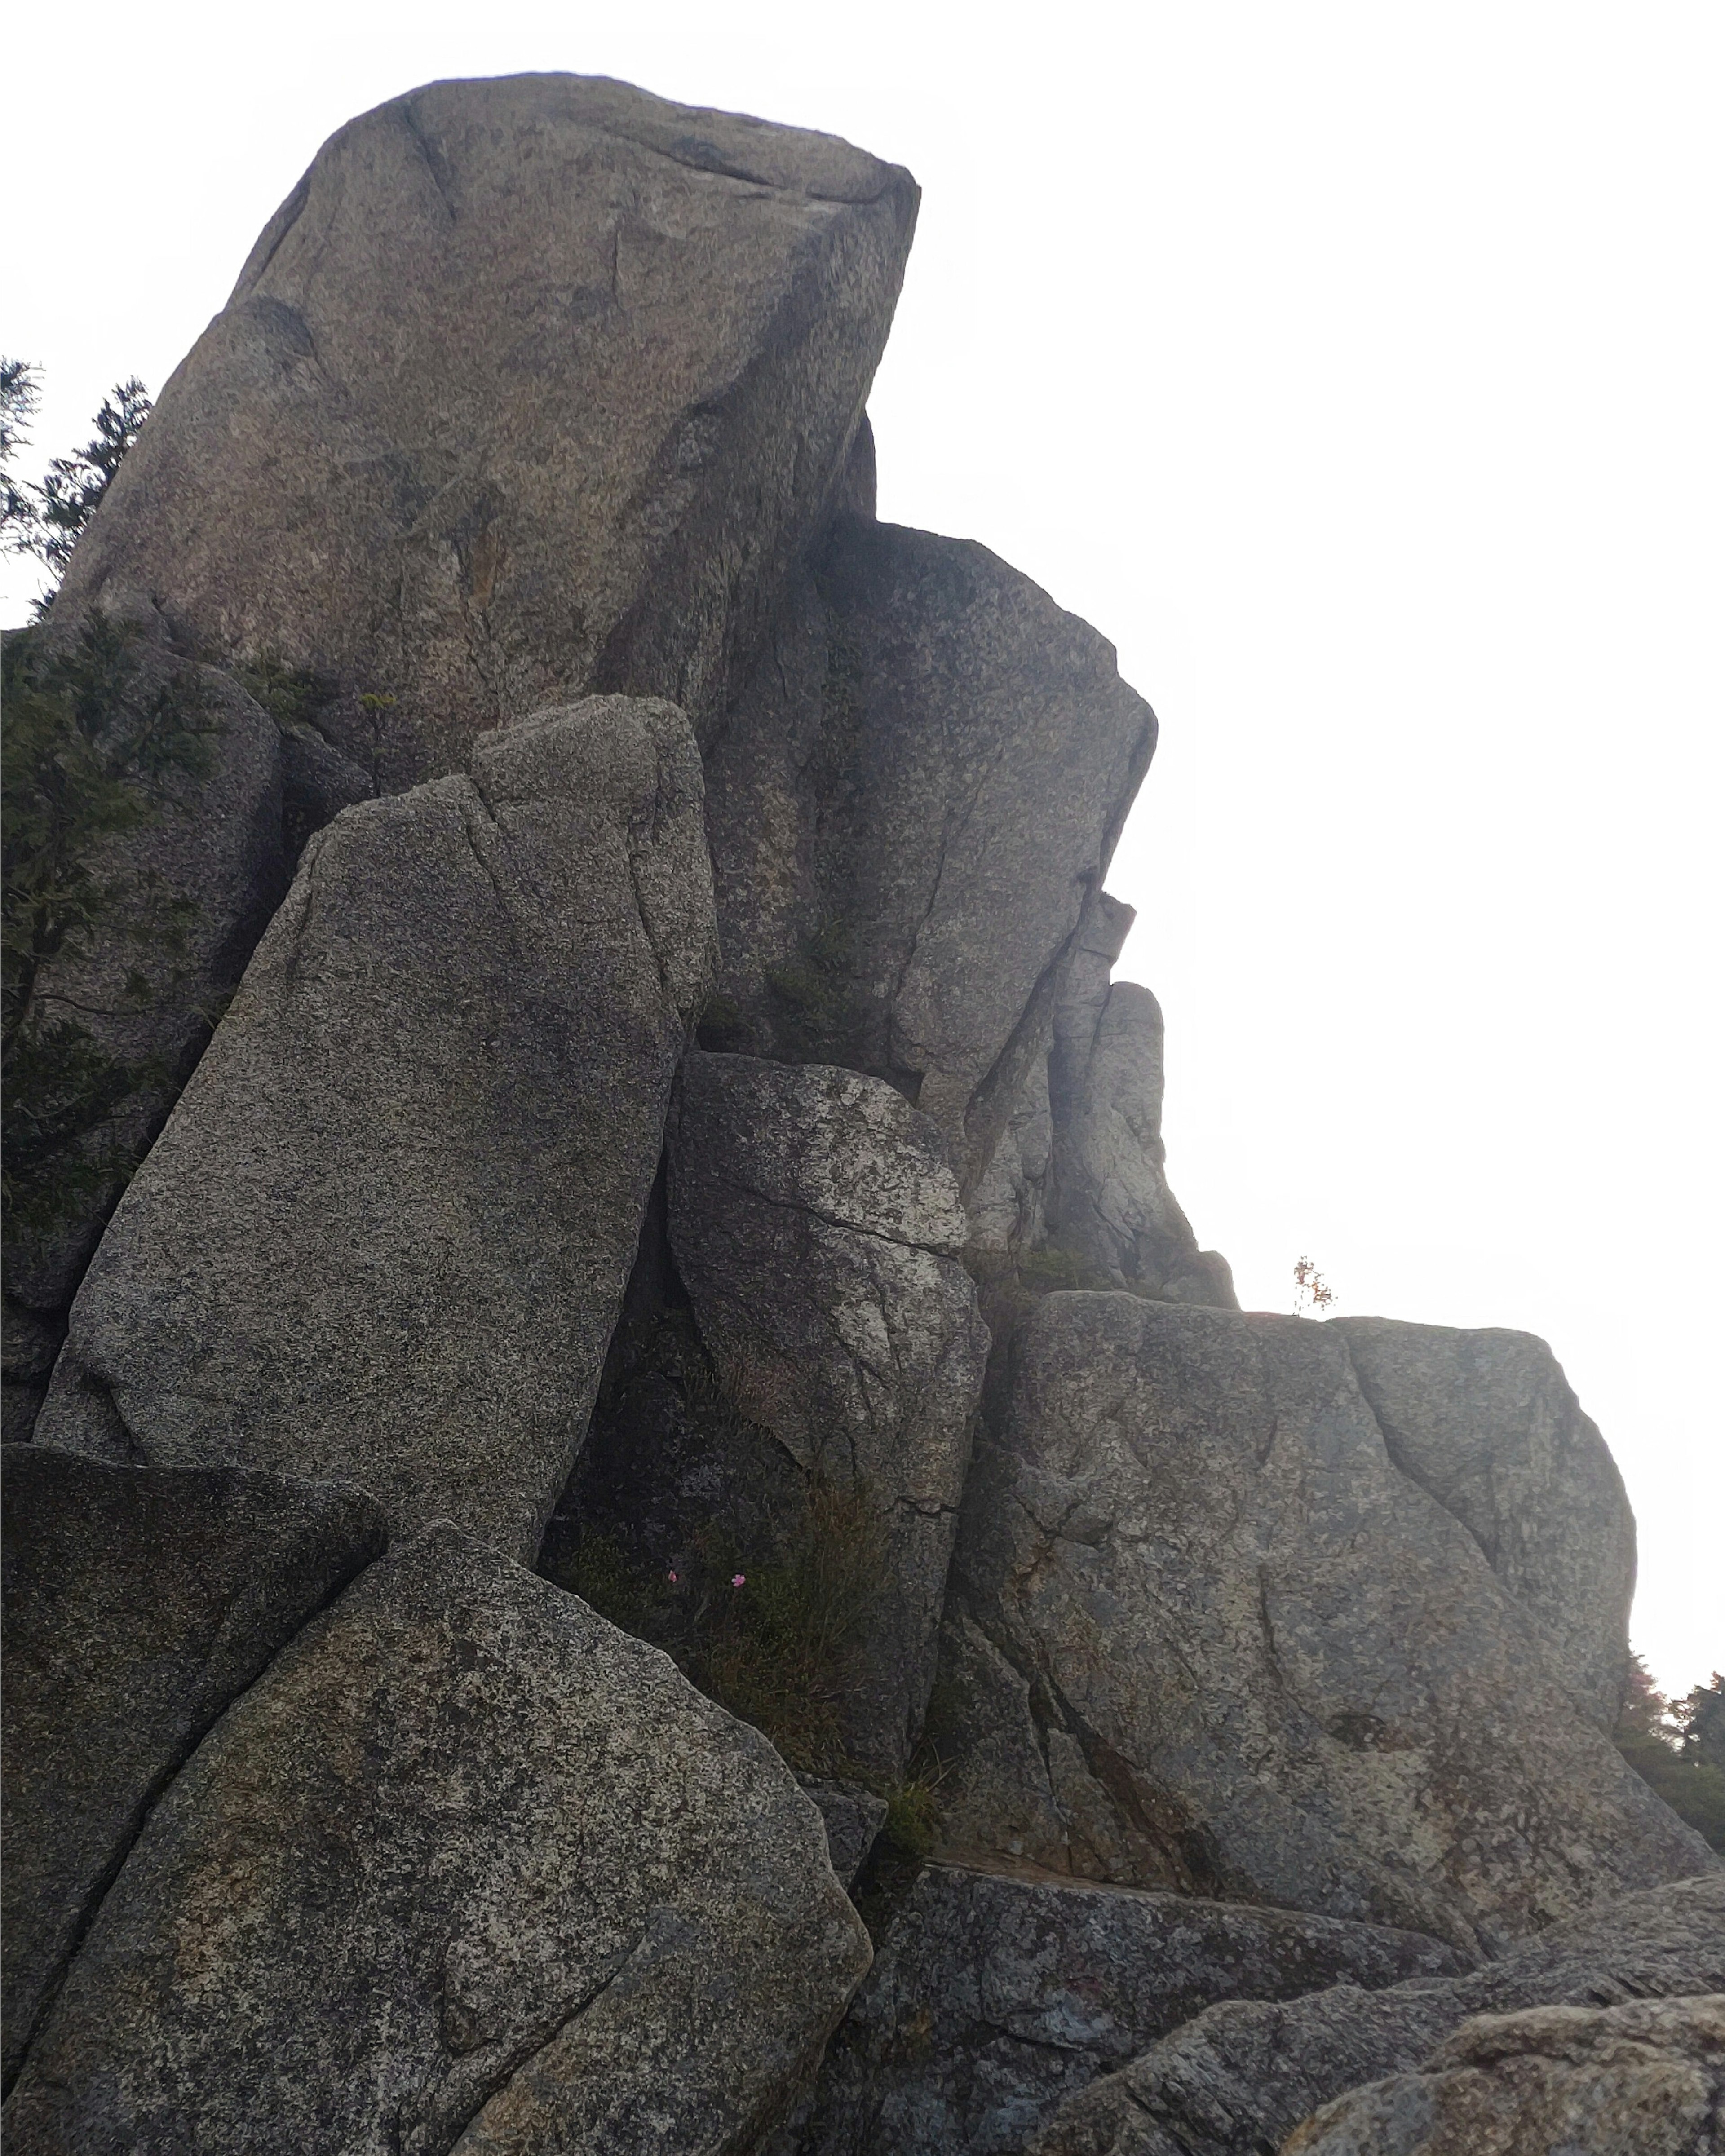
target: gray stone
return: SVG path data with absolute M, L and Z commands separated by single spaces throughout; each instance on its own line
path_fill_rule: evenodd
M 1310 2113 L 1351 2087 L 1417 2066 L 1469 2016 L 1558 2005 L 1593 2006 L 1725 1989 L 1725 1871 L 1718 1871 L 1623 1898 L 1594 1914 L 1554 1926 L 1505 1958 L 1452 1982 L 1418 1979 L 1371 1993 L 1347 1982 L 1289 2003 L 1230 2003 L 1210 2008 L 1151 2047 L 1142 2056 L 1072 2098 L 1031 2144 L 1031 2156 L 1262 2156 Z
M 670 1247 L 703 1341 L 732 1399 L 785 1450 L 803 1476 L 865 1493 L 881 1519 L 880 1587 L 864 1625 L 859 1686 L 843 1709 L 845 1737 L 859 1763 L 890 1776 L 903 1773 L 932 1685 L 942 1594 L 988 1345 L 972 1281 L 957 1260 L 968 1226 L 940 1130 L 883 1082 L 826 1065 L 790 1066 L 696 1051 L 686 1060 L 669 1164 Z
M 3 1399 L 3 1441 L 8 1445 L 28 1443 L 64 1336 L 64 1322 L 27 1310 L 7 1298 L 3 1305 L 3 1362 L 0 1362 L 0 1399 Z
M 1715 2156 L 1725 2145 L 1725 1995 L 1679 1999 L 1637 2000 L 1600 2011 L 1561 2006 L 1470 2021 L 1446 2041 L 1420 2072 L 1401 2075 L 1349 2093 L 1308 2121 L 1285 2144 L 1284 2156 Z
M 321 671 L 338 692 L 323 718 L 339 747 L 394 789 L 466 765 L 473 733 L 542 704 L 601 690 L 675 699 L 700 726 L 721 710 L 839 480 L 895 307 L 918 200 L 911 177 L 834 138 L 672 104 L 608 80 L 545 74 L 429 85 L 356 118 L 331 137 L 259 239 L 228 304 L 175 373 L 74 554 L 60 603 L 95 600 L 116 578 L 150 588 L 172 620 L 214 650 Z
M 845 1064 L 892 1081 L 945 1130 L 966 1193 L 980 1179 L 1047 1038 L 1060 981 L 1155 743 L 1154 714 L 1118 677 L 1112 646 L 982 547 L 840 515 L 788 594 L 752 675 L 709 752 L 710 825 L 721 920 L 723 1034 L 707 1043 L 799 1061 Z
M 38 971 L 28 994 L 25 1031 L 69 1020 L 83 1028 L 101 1053 L 136 1074 L 133 1090 L 79 1142 L 79 1158 L 100 1171 L 49 1225 L 13 1236 L 7 1253 L 8 1292 L 13 1301 L 44 1315 L 63 1317 L 126 1178 L 149 1149 L 289 882 L 283 833 L 283 750 L 276 726 L 228 673 L 188 661 L 170 647 L 159 615 L 130 593 L 113 624 L 90 624 L 62 614 L 48 643 L 76 652 L 82 631 L 121 643 L 119 698 L 139 717 L 163 703 L 207 732 L 210 767 L 203 777 L 173 771 L 147 781 L 157 808 L 147 820 L 98 844 L 87 866 L 111 896 L 85 949 L 68 948 Z
M 862 1784 L 799 1775 L 798 1781 L 821 1813 L 826 1830 L 830 1860 L 834 1875 L 849 1891 L 885 1821 L 888 1808 L 886 1799 Z
M 807 2156 L 1004 2156 L 1065 2097 L 1216 1999 L 1248 1995 L 1287 1998 L 1347 1978 L 1367 1985 L 1458 1968 L 1457 1957 L 1433 1939 L 1271 1909 L 933 1866 L 919 1876 L 829 2050 L 799 2145 Z
M 870 1955 L 865 1932 L 830 1871 L 820 1817 L 764 1740 L 693 1692 L 664 1656 L 446 1523 L 390 1552 L 294 1641 L 227 1713 L 158 1804 L 95 1921 L 13 2090 L 6 2121 L 15 2148 L 109 2156 L 141 2148 L 269 2156 L 358 2148 L 467 2156 L 661 2149 L 740 2156 L 798 2095 Z
M 1635 1576 L 1635 1525 L 1620 1475 L 1596 1426 L 1584 1414 L 1548 1346 L 1532 1335 L 1502 1330 L 1464 1330 L 1353 1317 L 1330 1321 L 1346 1339 L 1356 1373 L 1396 1465 L 1469 1528 L 1502 1585 L 1534 1614 L 1586 1711 L 1608 1732 L 1620 1712 L 1628 1662 L 1628 1620 Z
M 1134 917 L 1133 910 L 1103 893 L 1084 924 L 1055 1010 L 1049 1060 L 1052 1176 L 1046 1209 L 1048 1238 L 1108 1284 L 1168 1301 L 1238 1307 L 1229 1269 L 1218 1252 L 1200 1252 L 1189 1223 L 1168 1188 L 1161 1129 L 1163 1089 L 1163 1029 L 1160 1007 L 1147 988 L 1110 978 Z
M 683 715 L 665 704 L 598 698 L 482 737 L 465 776 L 348 809 L 310 844 L 294 886 L 170 1122 L 121 1204 L 83 1286 L 38 1432 L 39 1441 L 150 1464 L 234 1465 L 359 1481 L 381 1499 L 397 1532 L 445 1516 L 530 1560 L 585 1425 L 655 1168 L 673 1073 L 710 968 L 712 921 L 698 756 Z
M 6 1447 L 4 1456 L 3 2076 L 9 2086 L 42 2010 L 160 1793 L 224 1709 L 261 1673 L 275 1653 L 386 1546 L 382 1513 L 362 1492 L 227 1469 L 211 1471 L 116 1468 L 39 1447 Z
M 1494 1578 L 1473 1537 L 1391 1463 L 1335 1329 L 1301 1321 L 1183 1307 L 1118 1294 L 1057 1294 L 1042 1301 L 1018 1337 L 1011 1399 L 999 1435 L 979 1440 L 954 1568 L 947 1638 L 954 1645 L 934 1738 L 951 1768 L 942 1789 L 949 1854 L 993 1856 L 1132 1884 L 1225 1894 L 1421 1930 L 1487 1953 L 1623 1892 L 1704 1870 L 1713 1859 L 1578 1712 L 1528 1614 Z

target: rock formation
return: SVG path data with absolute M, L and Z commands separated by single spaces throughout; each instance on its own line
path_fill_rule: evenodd
M 398 1531 L 449 1517 L 530 1562 L 583 1432 L 653 1178 L 673 1072 L 706 983 L 713 929 L 698 757 L 682 715 L 665 704 L 596 698 L 480 738 L 472 773 L 347 810 L 314 841 L 215 1040 L 112 1224 L 81 1290 L 38 1433 L 42 1441 L 125 1461 L 235 1465 L 357 1481 L 378 1496 Z
M 1202 2012 L 1127 2066 L 1075 2096 L 1029 2144 L 1029 2156 L 1257 2156 L 1346 2090 L 1416 2067 L 1471 2017 L 1554 2006 L 1608 2007 L 1635 1999 L 1680 1998 L 1725 1989 L 1725 1873 L 1711 1875 L 1622 1898 L 1599 1914 L 1557 1925 L 1511 1955 L 1458 1980 L 1414 1979 L 1369 1992 L 1348 1981 L 1286 2003 L 1228 2002 Z
M 170 383 L 76 551 L 39 649 L 125 648 L 136 695 L 213 714 L 208 755 L 91 870 L 125 902 L 39 988 L 110 1000 L 153 889 L 190 922 L 183 969 L 97 1044 L 150 1075 L 73 1147 L 54 1231 L 13 1235 L 6 1331 L 7 1461 L 6 2128 L 23 2156 L 173 2147 L 190 2156 L 614 2156 L 647 2149 L 788 2156 L 1251 2150 L 1340 2098 L 1314 2147 L 1416 2113 L 1445 2134 L 1623 2102 L 1689 2103 L 1714 2041 L 1700 2010 L 1491 2027 L 1468 2018 L 1720 1989 L 1724 1874 L 1612 1749 L 1634 1537 L 1615 1470 L 1545 1349 L 1518 1335 L 1247 1317 L 1168 1188 L 1156 999 L 1114 972 L 1132 915 L 1102 885 L 1157 730 L 1102 637 L 981 546 L 879 522 L 867 398 L 917 205 L 910 177 L 843 143 L 566 75 L 430 85 L 341 129 L 262 235 L 231 300 Z
M 474 733 L 551 702 L 603 689 L 676 700 L 701 729 L 722 710 L 797 552 L 811 536 L 839 479 L 892 316 L 918 201 L 910 176 L 833 138 L 675 105 L 606 80 L 547 74 L 431 85 L 368 112 L 336 132 L 262 233 L 230 299 L 169 383 L 76 555 L 59 603 L 89 608 L 117 583 L 148 588 L 175 624 L 218 653 L 274 660 L 326 678 L 320 727 L 392 789 L 465 767 Z
M 1473 1537 L 1394 1464 L 1354 1378 L 1343 1336 L 1330 1327 L 1102 1295 L 1050 1296 L 1020 1335 L 1004 1425 L 978 1452 L 957 1558 L 947 1717 L 936 1738 L 949 1765 L 948 1846 L 1141 1886 L 1251 1898 L 1426 1932 L 1491 1953 L 1556 1919 L 1707 1863 L 1705 1845 L 1672 1819 L 1574 1705 L 1524 1609 L 1502 1589 Z

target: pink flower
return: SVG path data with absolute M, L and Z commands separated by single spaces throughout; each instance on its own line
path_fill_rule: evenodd
M 732 1584 L 735 1589 L 742 1587 L 746 1582 L 746 1575 L 740 1573 L 732 1576 Z
M 679 1574 L 674 1570 L 670 1570 L 667 1574 L 667 1578 L 672 1584 L 678 1583 Z

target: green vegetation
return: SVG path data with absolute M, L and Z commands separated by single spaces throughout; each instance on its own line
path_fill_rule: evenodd
M 44 650 L 39 629 L 8 637 L 3 654 L 3 844 L 0 844 L 0 916 L 3 916 L 3 992 L 0 992 L 0 1069 L 7 1098 L 3 1144 L 4 1236 L 45 1232 L 72 1218 L 129 1164 L 96 1137 L 121 1104 L 159 1081 L 164 1075 L 151 1060 L 121 1060 L 100 1045 L 85 1020 L 141 1013 L 170 983 L 184 951 L 192 908 L 160 889 L 151 874 L 114 871 L 105 850 L 162 813 L 176 781 L 203 779 L 211 767 L 213 725 L 193 678 L 182 675 L 150 688 L 140 682 L 136 631 L 98 618 L 86 623 L 69 648 Z M 99 1010 L 76 1005 L 42 983 L 51 962 L 90 958 L 99 945 L 125 962 L 111 1003 Z
M 1715 1850 L 1725 1855 L 1725 1676 L 1716 1671 L 1708 1686 L 1695 1687 L 1685 1699 L 1673 1705 L 1657 1690 L 1641 1656 L 1632 1657 L 1630 1682 L 1614 1738 L 1619 1750 L 1637 1773 L 1679 1816 L 1699 1832 Z
M 767 970 L 766 979 L 778 1010 L 778 1036 L 790 1056 L 811 1059 L 837 1055 L 848 1023 L 852 958 L 850 934 L 843 922 L 835 919 L 826 921 L 804 942 L 797 959 Z
M 5 552 L 33 553 L 58 577 L 63 574 L 78 537 L 90 519 L 152 408 L 142 382 L 135 376 L 116 386 L 95 415 L 95 434 L 81 449 L 49 461 L 42 483 L 35 486 L 16 480 L 10 468 L 40 404 L 35 370 L 22 361 L 6 359 L 0 361 L 0 517 Z
M 310 670 L 290 668 L 274 655 L 266 654 L 253 661 L 235 663 L 230 670 L 243 688 L 280 726 L 286 727 L 313 722 L 316 713 L 329 701 L 329 690 Z

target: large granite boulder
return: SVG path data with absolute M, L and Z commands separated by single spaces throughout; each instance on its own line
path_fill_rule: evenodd
M 1122 1294 L 1055 1294 L 1043 1300 L 1021 1332 L 1004 1424 L 978 1446 L 955 1563 L 939 1748 L 948 1760 L 947 1847 L 1139 1885 L 1223 1894 L 1425 1931 L 1488 1953 L 1618 1894 L 1706 1869 L 1712 1857 L 1579 1712 L 1527 1611 L 1502 1588 L 1467 1529 L 1396 1467 L 1358 1386 L 1342 1335 L 1322 1324 L 1162 1304 Z
M 378 1496 L 398 1532 L 446 1516 L 529 1561 L 584 1428 L 658 1158 L 670 1082 L 711 966 L 712 916 L 698 755 L 685 718 L 670 705 L 609 697 L 549 711 L 476 742 L 473 773 L 349 809 L 310 844 L 295 884 L 173 1116 L 120 1206 L 81 1291 L 38 1430 L 39 1442 L 150 1464 L 234 1465 L 360 1481 Z
M 670 1248 L 701 1337 L 732 1397 L 806 1476 L 864 1493 L 880 1523 L 880 1584 L 862 1629 L 859 1681 L 842 1712 L 849 1751 L 860 1764 L 890 1777 L 901 1774 L 916 1738 L 932 1681 L 947 1572 L 988 1346 L 973 1283 L 958 1260 L 967 1224 L 940 1130 L 887 1085 L 850 1070 L 693 1052 L 685 1062 L 669 1163 Z
M 673 104 L 612 80 L 551 74 L 432 84 L 377 107 L 337 131 L 260 235 L 228 302 L 172 378 L 75 553 L 59 603 L 81 608 L 119 579 L 150 589 L 173 621 L 213 649 L 316 671 L 331 693 L 319 721 L 390 791 L 465 765 L 473 734 L 542 703 L 600 690 L 675 699 L 700 726 L 724 707 L 786 578 L 836 488 L 894 310 L 918 201 L 911 177 L 834 138 Z
M 791 590 L 709 754 L 710 821 L 721 928 L 721 1024 L 708 1042 L 798 1061 L 848 1065 L 892 1081 L 947 1133 L 967 1194 L 986 1168 L 1029 1073 L 1045 1047 L 1059 984 L 1155 742 L 1154 714 L 1118 677 L 1112 647 L 981 546 L 839 515 Z
M 1599 2011 L 1562 2005 L 1470 2021 L 1444 2043 L 1420 2072 L 1399 2075 L 1341 2097 L 1295 2132 L 1282 2156 L 1715 2156 L 1725 2144 L 1725 1996 L 1635 2001 Z
M 665 1658 L 454 1527 L 441 1524 L 390 1552 L 291 1644 L 222 1719 L 157 1806 L 95 1922 L 12 2093 L 5 2122 L 14 2148 L 108 2156 L 141 2148 L 304 2156 L 365 2148 L 491 2156 L 666 2148 L 740 2156 L 801 2090 L 870 1953 L 865 1933 L 829 1869 L 820 1816 L 763 1740 L 692 1691 Z
M 116 1097 L 74 1137 L 13 1177 L 6 1265 L 8 1295 L 16 1305 L 56 1324 L 64 1316 L 119 1193 L 155 1137 L 289 882 L 284 829 L 284 750 L 279 727 L 229 675 L 175 652 L 155 612 L 133 596 L 116 619 L 60 622 L 53 633 L 33 629 L 24 669 L 39 694 L 68 700 L 95 735 L 91 757 L 121 778 L 140 819 L 97 842 L 78 864 L 105 899 L 88 932 L 75 929 L 53 955 L 29 968 L 8 1112 L 21 1126 L 39 1117 L 50 1130 L 79 1091 Z M 71 1088 L 53 1083 L 55 1044 L 71 1028 L 81 1033 L 100 1070 L 80 1067 Z M 67 782 L 14 765 L 7 782 L 25 793 Z M 187 754 L 177 762 L 163 753 L 172 740 Z
M 363 1492 L 228 1469 L 204 1471 L 120 1469 L 37 1446 L 4 1449 L 3 1686 L 3 2076 L 9 2086 L 41 2011 L 159 1794 L 228 1704 L 258 1676 L 278 1650 L 386 1546 L 382 1513 Z
M 1594 1914 L 1554 1926 L 1505 1958 L 1455 1980 L 1415 1979 L 1372 1992 L 1348 1981 L 1287 2003 L 1237 2001 L 1211 2007 L 1152 2046 L 1142 2057 L 1071 2098 L 1030 2145 L 1032 2156 L 1262 2156 L 1309 2114 L 1357 2085 L 1416 2068 L 1470 2016 L 1558 2005 L 1597 2007 L 1725 1989 L 1725 1870 L 1623 1898 Z
M 832 2044 L 796 2145 L 803 2156 L 1008 2156 L 1064 2099 L 1216 2000 L 1243 1996 L 1287 1999 L 1344 1979 L 1367 1986 L 1458 1969 L 1458 1957 L 1435 1941 L 1395 1931 L 1276 1910 L 1040 1878 L 1010 1876 L 933 1865 L 919 1876 Z
M 1359 1383 L 1382 1430 L 1393 1461 L 1469 1528 L 1502 1584 L 1533 1614 L 1577 1695 L 1602 1728 L 1611 1729 L 1620 1707 L 1628 1663 L 1628 1620 L 1635 1576 L 1635 1525 L 1620 1476 L 1599 1430 L 1585 1414 L 1548 1345 L 1532 1336 L 1500 1329 L 1463 1330 L 1364 1317 L 1330 1321 L 1346 1339 Z

